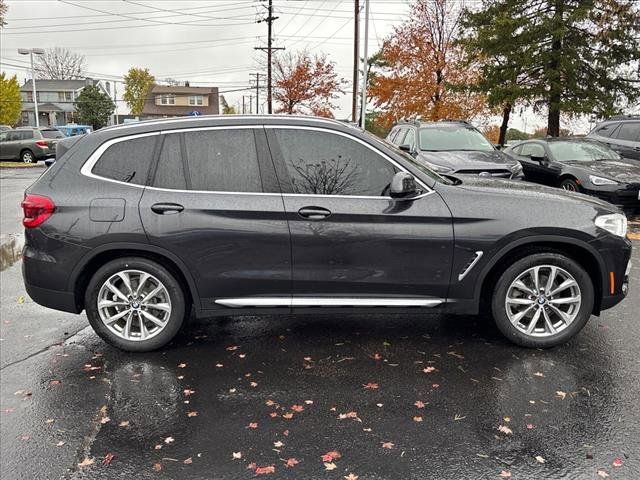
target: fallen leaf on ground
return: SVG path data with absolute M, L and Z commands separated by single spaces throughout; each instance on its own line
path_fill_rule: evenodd
M 423 369 L 424 374 L 425 373 L 431 373 L 435 371 L 436 369 L 435 367 L 429 366 Z
M 289 458 L 285 463 L 286 467 L 293 467 L 299 463 L 295 458 Z
M 566 393 L 562 391 L 556 391 L 556 395 L 562 399 L 565 399 L 566 395 Z
M 313 400 L 305 400 L 304 403 L 308 405 L 309 405 L 313 404 Z
M 501 425 L 498 427 L 498 431 L 507 435 L 511 435 L 513 432 L 510 428 L 506 426 Z
M 413 419 L 415 422 L 422 422 L 423 420 L 424 419 L 420 416 L 414 416 Z
M 92 458 L 87 457 L 77 465 L 81 468 L 87 467 L 94 464 L 95 462 L 96 461 Z
M 256 382 L 250 382 L 250 386 L 254 388 L 258 386 L 258 383 Z
M 503 417 L 503 420 L 508 423 L 509 422 L 511 421 L 511 418 L 507 416 Z
M 52 380 L 49 385 L 56 386 L 61 384 L 61 381 L 59 380 Z
M 279 448 L 283 447 L 284 446 L 283 442 L 279 441 L 277 441 L 273 443 L 274 447 Z
M 193 462 L 192 457 L 190 457 L 186 459 L 182 462 L 185 464 L 192 464 Z
M 129 427 L 130 423 L 129 421 L 122 421 L 119 423 L 119 427 Z
M 196 411 L 191 411 L 187 413 L 187 416 L 190 417 L 194 417 L 198 416 L 198 412 Z
M 217 363 L 215 366 L 218 368 L 223 368 L 224 365 L 221 363 Z
M 288 412 L 286 413 L 281 416 L 285 419 L 289 419 L 293 418 L 293 414 L 292 412 Z
M 340 452 L 336 451 L 330 451 L 320 457 L 324 463 L 325 462 L 331 462 L 334 460 L 340 459 L 342 457 L 341 456 Z
M 176 440 L 173 437 L 169 436 L 164 439 L 164 443 L 166 444 L 170 444 L 174 442 Z
M 543 377 L 544 377 L 544 374 L 541 372 L 536 372 L 535 371 L 534 376 Z
M 230 346 L 226 347 L 226 350 L 229 351 L 234 351 L 238 349 L 240 347 L 236 346 Z
M 356 475 L 352 473 L 349 473 L 349 475 L 345 476 L 344 477 L 345 480 L 358 480 L 359 477 Z
M 381 360 L 382 358 L 382 356 L 378 353 L 374 353 L 373 358 L 375 360 Z
M 186 368 L 187 366 L 187 364 L 185 363 L 181 363 L 176 366 L 179 368 Z
M 66 442 L 62 441 L 59 441 L 56 445 L 57 447 L 61 447 L 61 446 L 65 445 Z
M 109 453 L 106 454 L 102 461 L 102 465 L 105 466 L 109 466 L 115 457 L 115 455 L 114 454 L 109 452 Z
M 256 429 L 258 428 L 258 423 L 256 422 L 252 422 L 248 424 L 247 428 Z
M 357 412 L 353 411 L 345 413 L 343 413 L 339 414 L 338 418 L 341 420 L 351 418 L 358 419 L 358 417 Z
M 613 460 L 612 465 L 615 467 L 620 467 L 623 465 L 623 461 L 622 458 L 618 457 L 617 457 Z
M 232 452 L 232 458 L 235 459 L 241 459 L 242 457 L 242 453 L 240 452 Z
M 381 442 L 381 444 L 382 448 L 389 449 L 393 449 L 395 445 L 391 442 Z
M 379 387 L 380 386 L 376 383 L 370 382 L 362 386 L 366 389 L 378 389 Z
M 337 468 L 337 466 L 335 463 L 331 462 L 324 462 L 325 469 L 331 471 L 329 470 L 333 470 Z
M 195 390 L 188 389 L 184 389 L 183 392 L 185 396 L 190 396 L 195 393 Z
M 25 297 L 23 296 L 19 296 L 16 301 L 19 304 L 23 304 L 25 301 Z
M 48 424 L 54 423 L 56 421 L 53 419 L 47 419 L 46 422 Z
M 541 456 L 539 455 L 535 457 L 536 461 L 540 463 L 545 463 L 545 459 Z
M 106 416 L 105 416 L 101 418 L 100 421 L 101 424 L 105 424 L 109 422 L 110 422 L 110 417 Z
M 417 400 L 414 404 L 416 407 L 420 409 L 425 408 L 425 403 L 419 400 Z
M 162 470 L 162 464 L 158 463 L 155 463 L 152 467 L 154 471 L 158 472 Z
M 602 478 L 608 478 L 609 476 L 609 474 L 604 470 L 601 469 L 597 471 L 598 476 L 600 476 Z
M 276 412 L 271 412 L 270 415 L 270 417 L 274 418 L 278 416 L 278 413 Z
M 511 476 L 511 472 L 507 470 L 502 470 L 499 475 L 500 477 L 505 478 L 510 478 Z
M 295 412 L 299 412 L 297 413 L 304 411 L 304 407 L 300 405 L 294 405 L 290 408 Z
M 260 475 L 269 474 L 275 473 L 275 466 L 271 465 L 272 466 L 256 467 L 255 471 L 256 475 Z

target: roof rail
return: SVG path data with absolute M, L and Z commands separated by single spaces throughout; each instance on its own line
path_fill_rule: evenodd
M 640 115 L 638 114 L 623 114 L 621 115 L 617 115 L 607 118 L 607 120 L 623 120 L 636 119 L 640 119 Z
M 460 123 L 469 124 L 469 123 L 467 120 L 463 119 L 452 119 L 444 118 L 446 119 L 441 119 L 438 121 L 443 122 L 456 122 Z

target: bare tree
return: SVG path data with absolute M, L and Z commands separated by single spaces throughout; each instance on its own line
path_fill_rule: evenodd
M 37 78 L 44 79 L 66 80 L 83 78 L 85 70 L 85 56 L 74 53 L 67 49 L 57 47 L 52 49 L 47 49 L 43 55 L 38 55 L 35 63 L 35 67 Z
M 8 7 L 4 0 L 0 0 L 0 27 L 6 25 L 6 21 L 5 20 Z

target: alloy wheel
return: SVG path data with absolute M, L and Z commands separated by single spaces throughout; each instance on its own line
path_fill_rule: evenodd
M 32 163 L 34 162 L 34 158 L 32 153 L 28 151 L 27 151 L 22 154 L 22 161 L 25 163 Z
M 580 287 L 575 279 L 566 269 L 553 265 L 539 265 L 526 270 L 513 281 L 507 290 L 505 305 L 507 315 L 512 325 L 526 335 L 537 337 L 547 337 L 555 335 L 566 329 L 577 317 L 582 303 Z
M 103 284 L 98 294 L 97 307 L 101 320 L 112 333 L 121 338 L 130 341 L 142 341 L 147 340 L 159 334 L 168 324 L 172 309 L 170 297 L 167 289 L 159 279 L 149 273 L 138 270 L 122 270 L 108 278 Z
M 567 182 L 565 182 L 561 185 L 562 189 L 563 189 L 567 191 L 577 191 L 576 187 L 571 183 Z

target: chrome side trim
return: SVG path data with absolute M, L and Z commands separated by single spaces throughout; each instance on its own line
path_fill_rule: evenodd
M 434 307 L 444 303 L 444 299 L 420 298 L 356 298 L 346 297 L 342 298 L 304 297 L 241 297 L 237 298 L 224 298 L 215 300 L 215 303 L 221 305 L 233 308 L 252 307 L 361 307 Z
M 458 281 L 462 281 L 466 276 L 473 268 L 482 257 L 483 255 L 483 251 L 476 251 L 475 253 L 475 257 L 465 270 L 461 272 L 458 276 Z

